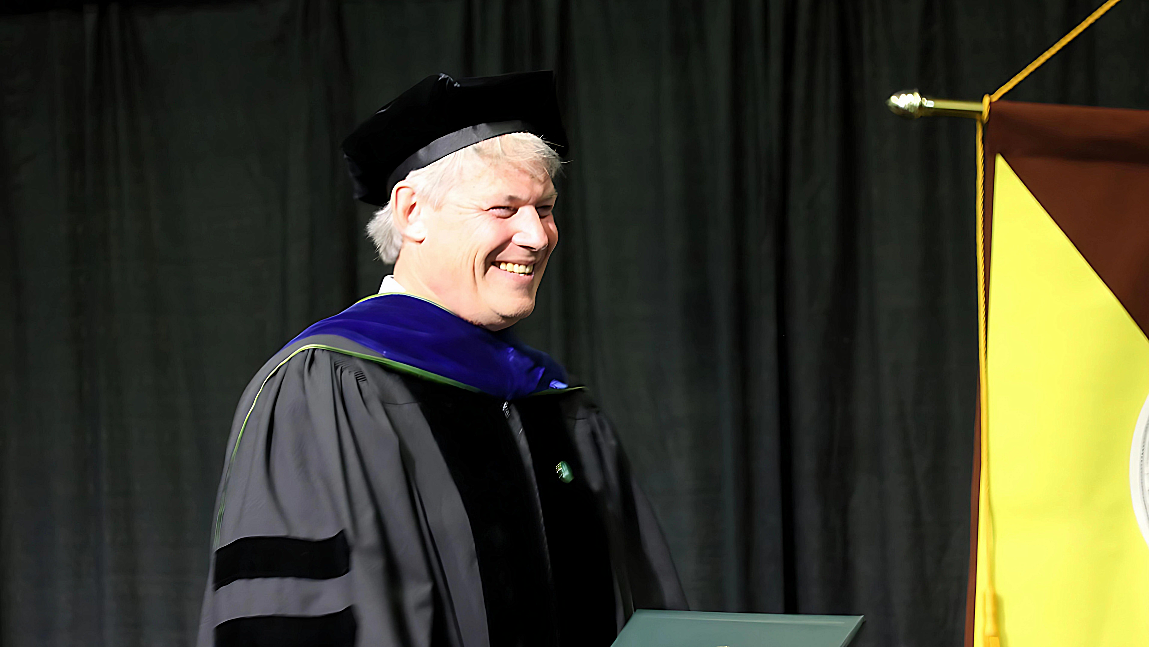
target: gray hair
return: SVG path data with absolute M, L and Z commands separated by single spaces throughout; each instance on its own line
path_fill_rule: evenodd
M 449 190 L 458 182 L 467 163 L 475 161 L 484 161 L 490 164 L 508 163 L 531 172 L 544 172 L 553 179 L 561 170 L 561 160 L 557 153 L 538 136 L 528 133 L 510 133 L 479 142 L 448 155 L 427 166 L 411 171 L 405 179 L 419 195 L 425 198 L 436 209 L 441 206 Z M 392 207 L 390 201 L 376 212 L 367 225 L 366 232 L 375 245 L 380 259 L 385 263 L 394 263 L 398 257 L 402 244 L 402 236 L 394 227 Z

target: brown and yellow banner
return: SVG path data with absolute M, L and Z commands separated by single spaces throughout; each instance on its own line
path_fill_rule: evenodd
M 1143 414 L 1149 386 L 1149 111 L 1043 105 L 1001 101 L 994 103 L 985 130 L 984 286 L 986 303 L 984 387 L 985 428 L 980 432 L 984 460 L 974 474 L 981 494 L 976 498 L 977 548 L 971 588 L 972 643 L 977 647 L 997 642 L 1006 647 L 1149 646 L 1149 528 L 1146 521 L 1146 418 Z

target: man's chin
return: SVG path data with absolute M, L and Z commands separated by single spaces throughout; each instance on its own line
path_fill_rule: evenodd
M 492 307 L 492 311 L 500 317 L 504 323 L 500 328 L 504 328 L 514 324 L 530 315 L 533 311 L 536 303 L 532 299 L 528 301 L 521 301 L 517 300 L 499 304 L 495 307 Z

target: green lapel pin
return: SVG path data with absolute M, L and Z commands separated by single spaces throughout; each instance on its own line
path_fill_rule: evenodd
M 560 461 L 556 466 L 555 471 L 561 481 L 565 483 L 570 483 L 573 479 L 573 474 L 569 465 L 564 461 Z

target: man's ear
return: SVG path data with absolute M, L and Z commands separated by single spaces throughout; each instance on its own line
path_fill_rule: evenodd
M 427 227 L 423 217 L 424 211 L 413 189 L 409 186 L 399 183 L 392 191 L 392 216 L 394 226 L 404 239 L 416 242 L 421 242 L 427 237 Z

